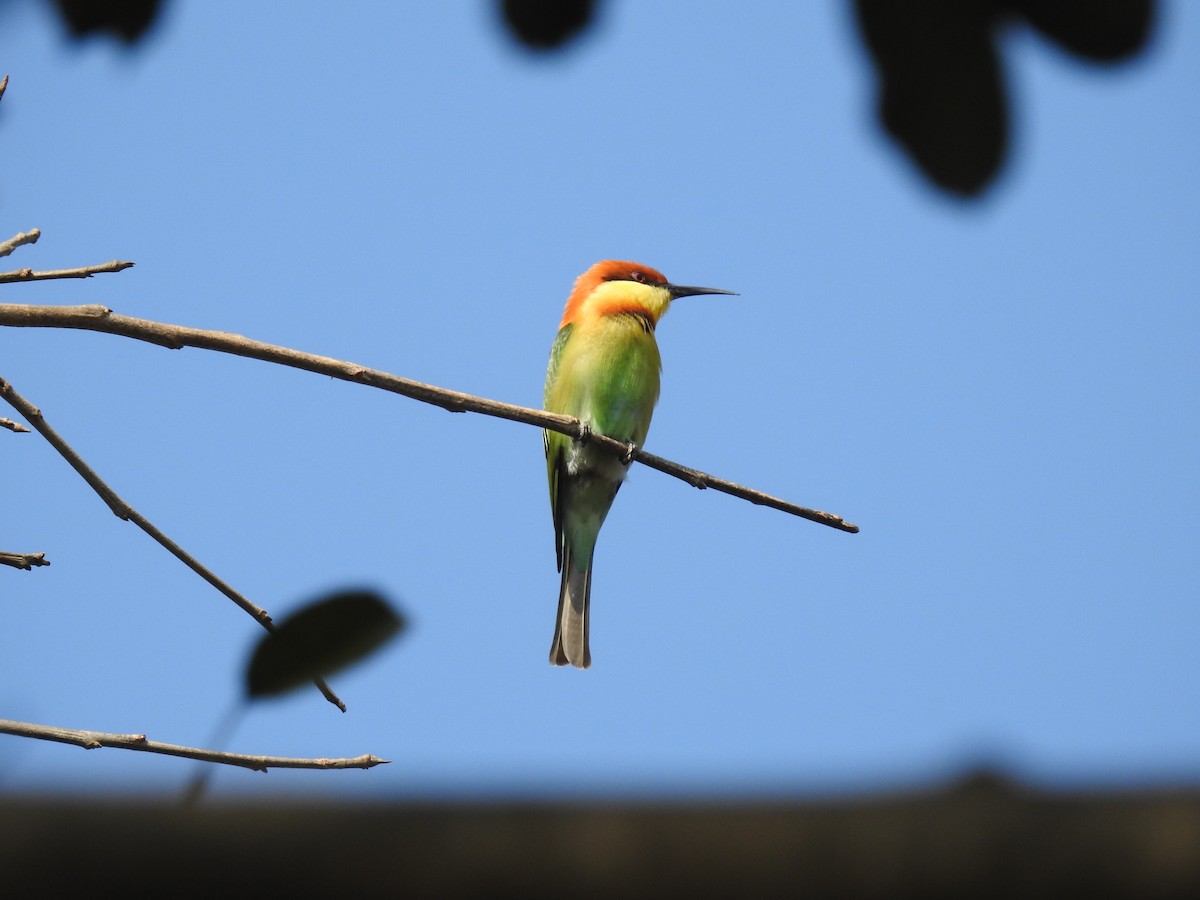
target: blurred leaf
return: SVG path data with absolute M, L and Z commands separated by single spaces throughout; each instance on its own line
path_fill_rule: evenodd
M 1133 56 L 1145 46 L 1156 13 L 1154 0 L 1091 0 L 1083 5 L 1075 0 L 1012 0 L 1013 7 L 1021 12 L 1036 29 L 1059 44 L 1063 49 L 1094 62 L 1117 62 Z
M 278 695 L 356 663 L 382 646 L 406 627 L 406 621 L 378 595 L 364 591 L 345 591 L 314 601 L 278 623 L 275 631 L 265 636 L 255 649 L 246 671 L 246 688 L 249 698 Z
M 1155 17 L 1155 0 L 893 0 L 855 0 L 854 7 L 859 27 L 878 75 L 878 112 L 882 125 L 929 179 L 942 189 L 968 198 L 979 194 L 990 185 L 1006 160 L 1011 115 L 996 38 L 1010 22 L 1025 17 L 1032 26 L 1067 51 L 1089 62 L 1111 62 L 1128 58 L 1143 49 Z
M 56 5 L 72 36 L 79 38 L 98 33 L 108 32 L 130 44 L 142 38 L 159 15 L 162 0 L 54 0 Z
M 559 47 L 579 32 L 586 28 L 592 18 L 595 5 L 594 0 L 502 0 L 502 15 L 509 28 L 519 41 L 531 49 L 544 50 Z
M 978 194 L 993 180 L 1005 157 L 1008 138 L 1008 108 L 993 36 L 997 8 L 991 0 L 913 0 L 899 4 L 891 0 L 857 0 L 855 5 L 860 28 L 879 74 L 879 116 L 886 129 L 929 178 L 942 188 L 965 197 Z

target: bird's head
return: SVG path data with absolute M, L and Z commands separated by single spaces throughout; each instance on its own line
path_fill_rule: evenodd
M 583 317 L 617 315 L 631 313 L 649 317 L 651 324 L 656 324 L 674 299 L 681 297 L 703 294 L 735 294 L 725 290 L 672 284 L 656 269 L 634 262 L 611 260 L 604 260 L 593 265 L 577 279 L 566 306 L 560 327 Z

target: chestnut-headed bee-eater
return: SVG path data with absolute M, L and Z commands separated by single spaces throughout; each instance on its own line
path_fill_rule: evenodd
M 654 337 L 656 325 L 674 299 L 694 294 L 733 294 L 719 289 L 673 285 L 658 270 L 632 262 L 607 260 L 596 263 L 576 280 L 551 351 L 544 392 L 544 409 L 580 419 L 588 428 L 634 447 L 644 444 L 660 389 L 661 357 Z M 626 473 L 629 460 L 605 448 L 546 429 L 544 441 L 561 585 L 550 663 L 589 668 L 589 607 L 593 556 L 598 533 Z

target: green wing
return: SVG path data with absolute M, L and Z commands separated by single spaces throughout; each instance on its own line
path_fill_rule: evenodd
M 555 543 L 558 568 L 562 569 L 562 543 L 563 514 L 559 489 L 560 474 L 566 466 L 565 454 L 570 438 L 560 433 L 543 429 L 543 441 L 547 464 L 549 491 L 555 530 Z M 568 324 L 560 329 L 552 347 L 547 372 L 544 396 L 544 406 L 549 409 L 550 390 L 555 381 L 560 361 L 573 328 L 573 324 Z
M 556 379 L 559 365 L 569 338 L 574 328 L 574 324 L 567 324 L 560 329 L 552 346 L 547 371 L 544 393 L 544 404 L 549 404 L 551 388 Z

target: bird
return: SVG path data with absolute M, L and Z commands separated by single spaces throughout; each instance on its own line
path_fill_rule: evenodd
M 590 668 L 589 613 L 593 556 L 599 531 L 626 474 L 634 449 L 643 446 L 660 391 L 661 356 L 655 338 L 655 328 L 674 300 L 691 295 L 736 293 L 727 290 L 671 284 L 660 271 L 640 263 L 605 259 L 588 268 L 574 283 L 550 354 L 544 392 L 544 409 L 579 419 L 583 428 L 618 440 L 629 447 L 623 456 L 609 449 L 547 429 L 542 431 L 561 583 L 556 621 L 549 657 L 552 665 Z

